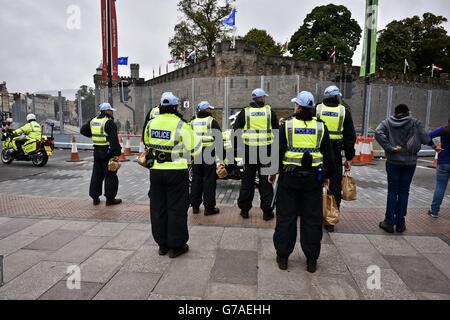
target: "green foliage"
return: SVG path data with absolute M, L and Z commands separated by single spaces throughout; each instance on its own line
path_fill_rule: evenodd
M 407 59 L 410 65 L 410 71 L 418 74 L 431 75 L 431 65 L 436 64 L 442 66 L 447 73 L 450 67 L 450 37 L 441 25 L 448 20 L 442 16 L 436 16 L 430 13 L 425 13 L 422 18 L 416 16 L 399 21 L 394 21 L 387 25 L 385 29 L 380 32 L 377 51 L 379 64 L 384 70 L 396 72 L 403 72 L 404 68 L 404 60 Z
M 95 99 L 95 93 L 93 88 L 83 84 L 77 92 L 77 96 L 78 94 L 81 98 L 82 112 L 83 119 L 89 119 L 95 117 L 98 112 L 98 107 L 96 106 Z
M 292 37 L 289 46 L 289 51 L 296 57 L 301 57 L 308 60 L 312 59 L 322 61 L 331 61 L 330 54 L 335 45 L 337 49 L 337 55 L 336 62 L 352 64 L 352 58 L 356 49 L 360 42 L 362 31 L 356 20 L 352 18 L 352 14 L 345 6 L 329 4 L 325 6 L 319 6 L 313 9 L 311 13 L 307 15 L 303 25 L 300 28 Z
M 231 30 L 223 25 L 222 21 L 231 13 L 234 0 L 181 0 L 178 5 L 179 10 L 182 14 L 181 21 L 174 27 L 175 35 L 169 40 L 169 46 L 173 58 L 180 62 L 184 53 L 190 53 L 195 49 L 197 52 L 197 59 L 213 56 L 215 43 L 229 38 Z
M 281 44 L 275 42 L 275 41 L 271 35 L 266 32 L 268 31 L 252 28 L 243 38 L 244 40 L 249 41 L 255 41 L 257 45 L 257 49 L 259 53 L 269 55 L 277 55 L 275 56 L 281 55 L 285 52 Z

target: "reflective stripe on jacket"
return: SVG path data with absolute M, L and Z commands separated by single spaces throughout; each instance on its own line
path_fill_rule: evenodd
M 344 124 L 346 112 L 345 106 L 341 104 L 336 107 L 329 107 L 322 103 L 316 107 L 316 111 L 317 119 L 324 121 L 329 130 L 330 140 L 343 140 L 343 134 Z
M 323 163 L 323 156 L 320 150 L 321 145 L 325 132 L 325 127 L 323 122 L 320 122 L 315 119 L 306 122 L 295 118 L 287 120 L 285 125 L 286 129 L 285 133 L 286 135 L 288 148 L 284 156 L 283 163 L 285 165 L 291 165 L 302 166 L 302 160 L 305 153 L 310 153 L 312 157 L 312 167 L 320 167 Z

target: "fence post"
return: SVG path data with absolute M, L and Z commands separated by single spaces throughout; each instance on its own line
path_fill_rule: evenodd
M 2 287 L 4 283 L 3 270 L 4 269 L 3 264 L 3 259 L 4 259 L 3 255 L 0 255 L 0 287 Z
M 426 122 L 425 128 L 428 132 L 430 125 L 431 112 L 432 104 L 432 100 L 433 92 L 432 90 L 428 90 L 427 95 L 427 105 Z
M 264 83 L 265 85 L 265 76 L 261 76 L 261 89 L 265 90 Z
M 319 101 L 320 89 L 320 83 L 316 83 L 315 94 L 315 99 L 317 103 Z
M 36 115 L 36 110 L 35 106 L 36 108 L 35 101 L 36 97 L 34 93 L 32 96 L 32 113 Z
M 365 129 L 363 133 L 364 136 L 368 136 L 369 132 L 370 116 L 371 107 L 372 97 L 372 85 L 369 84 L 367 87 L 367 105 L 365 121 L 364 127 Z
M 196 82 L 194 77 L 192 80 L 192 107 L 191 105 L 192 109 L 192 115 L 194 118 L 196 114 L 195 109 L 196 111 L 195 104 L 195 88 Z
M 228 91 L 228 77 L 225 77 L 224 84 L 224 102 L 223 117 L 222 122 L 223 128 L 227 129 L 225 130 L 229 129 L 229 110 Z
M 62 95 L 61 91 L 58 91 L 58 102 L 59 108 L 60 130 L 60 134 L 63 134 L 64 130 L 64 113 L 63 108 Z
M 387 104 L 386 118 L 390 117 L 392 113 L 393 94 L 393 86 L 388 86 Z

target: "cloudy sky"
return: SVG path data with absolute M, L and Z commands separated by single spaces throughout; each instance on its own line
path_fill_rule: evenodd
M 1 39 L 0 54 L 0 81 L 6 81 L 9 91 L 34 92 L 76 88 L 83 84 L 93 85 L 92 76 L 101 60 L 101 43 L 100 0 L 0 0 L 0 35 Z M 177 8 L 178 0 L 117 0 L 119 35 L 119 56 L 130 56 L 130 62 L 141 64 L 141 77 L 150 78 L 154 67 L 157 71 L 160 64 L 165 71 L 165 64 L 170 59 L 167 41 L 173 34 L 173 28 L 180 18 Z M 299 27 L 308 13 L 316 6 L 329 4 L 331 0 L 237 0 L 238 17 L 237 23 L 240 36 L 253 27 L 265 29 L 278 41 L 284 43 Z M 390 21 L 414 15 L 421 15 L 427 11 L 450 18 L 450 7 L 447 0 L 400 0 L 394 1 L 380 0 L 380 18 L 379 27 L 383 28 Z M 365 0 L 335 0 L 334 4 L 343 4 L 351 10 L 355 19 L 363 26 Z M 66 24 L 70 16 L 67 11 L 73 4 L 80 9 L 80 29 L 69 29 Z M 354 56 L 354 65 L 360 65 L 361 47 Z M 129 76 L 128 67 L 120 67 L 120 75 Z M 446 30 L 450 30 L 450 23 L 445 23 Z

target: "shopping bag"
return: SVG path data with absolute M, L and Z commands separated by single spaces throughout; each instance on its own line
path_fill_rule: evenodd
M 339 211 L 335 198 L 330 192 L 328 188 L 324 188 L 323 199 L 323 210 L 324 224 L 327 225 L 337 225 L 339 222 Z
M 110 159 L 108 165 L 108 171 L 111 172 L 116 172 L 121 168 L 121 164 L 118 160 Z
M 352 177 L 351 177 L 349 172 L 347 171 L 346 171 L 343 176 L 341 184 L 342 188 L 342 200 L 348 201 L 352 201 L 357 200 L 357 195 L 356 180 Z
M 147 149 L 145 149 L 145 151 L 137 157 L 137 163 L 143 167 L 148 169 L 147 159 L 148 153 L 149 155 L 149 150 Z

